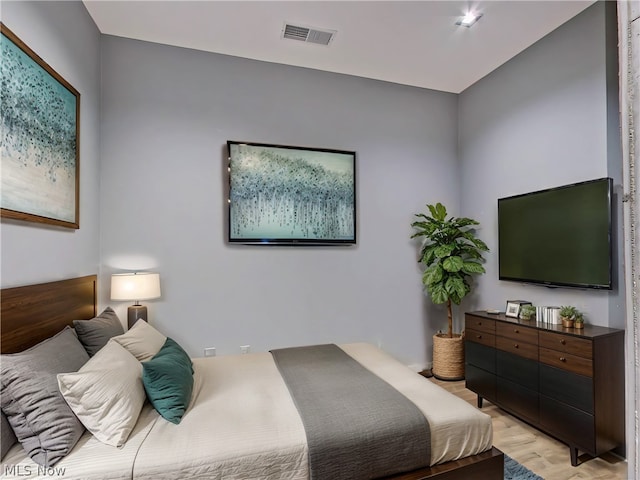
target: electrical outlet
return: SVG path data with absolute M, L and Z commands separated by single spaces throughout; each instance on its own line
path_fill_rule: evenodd
M 244 346 L 240 346 L 241 354 L 248 354 L 250 351 L 250 345 L 242 345 Z
M 216 356 L 216 348 L 214 347 L 209 347 L 204 349 L 204 353 L 205 357 L 211 357 Z

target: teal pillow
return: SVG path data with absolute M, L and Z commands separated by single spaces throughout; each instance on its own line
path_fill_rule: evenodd
M 163 346 L 164 354 L 168 355 L 170 354 L 179 356 L 179 360 L 188 365 L 191 372 L 193 375 L 193 364 L 190 357 L 184 349 L 176 342 L 172 338 L 168 338 Z
M 193 369 L 191 360 L 186 352 L 171 338 L 167 338 L 162 348 L 150 361 L 142 362 L 143 370 L 143 383 L 148 398 L 153 406 L 163 418 L 175 424 L 180 422 L 189 404 L 193 388 Z

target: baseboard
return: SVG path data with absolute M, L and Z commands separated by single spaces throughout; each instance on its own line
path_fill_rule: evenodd
M 412 364 L 407 366 L 412 370 L 417 373 L 420 373 L 426 370 L 430 371 L 432 367 L 432 363 L 430 362 L 426 362 L 428 363 L 416 364 Z

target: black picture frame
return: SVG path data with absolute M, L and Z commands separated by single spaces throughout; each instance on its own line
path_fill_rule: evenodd
M 508 301 L 506 305 L 505 314 L 505 316 L 510 317 L 518 318 L 519 314 L 520 306 L 520 304 L 515 302 L 510 302 Z
M 229 182 L 228 242 L 242 244 L 303 246 L 308 245 L 355 245 L 357 240 L 356 233 L 356 151 L 233 141 L 227 141 Z

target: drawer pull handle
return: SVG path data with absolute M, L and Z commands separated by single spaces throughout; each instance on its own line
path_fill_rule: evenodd
M 515 334 L 519 333 L 519 330 L 518 329 L 514 329 L 514 333 L 517 333 Z
M 566 358 L 565 357 L 561 357 L 558 359 L 562 362 L 566 362 Z
M 482 335 L 477 335 L 477 337 L 476 335 L 477 339 L 481 339 L 482 337 Z
M 477 322 L 477 325 L 480 326 L 482 325 L 482 322 Z
M 563 345 L 567 344 L 566 343 L 566 340 L 562 339 L 561 341 L 560 339 L 560 343 Z
M 519 344 L 515 343 L 517 344 L 514 344 L 515 349 L 516 348 L 519 348 Z

